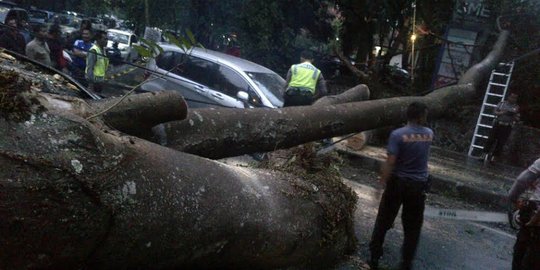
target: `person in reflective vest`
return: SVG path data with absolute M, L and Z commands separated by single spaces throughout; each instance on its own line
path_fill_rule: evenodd
M 287 83 L 284 96 L 284 106 L 296 106 L 311 105 L 313 101 L 327 94 L 327 90 L 325 81 L 321 71 L 312 64 L 313 60 L 313 54 L 309 51 L 302 51 L 300 59 L 302 63 L 298 64 L 292 65 L 288 71 L 286 79 Z
M 95 41 L 94 45 L 89 50 L 86 63 L 86 78 L 89 83 L 89 89 L 97 92 L 101 92 L 103 88 L 103 83 L 107 69 L 109 64 L 109 60 L 105 54 L 105 48 L 107 44 L 107 33 L 103 31 L 97 31 L 94 37 Z

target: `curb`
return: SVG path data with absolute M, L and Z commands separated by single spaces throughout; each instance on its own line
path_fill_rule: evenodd
M 441 176 L 436 174 L 432 174 L 433 179 L 433 183 L 431 188 L 432 192 L 443 194 L 458 198 L 467 201 L 465 202 L 479 203 L 483 205 L 488 206 L 491 208 L 495 207 L 497 209 L 506 211 L 508 207 L 506 200 L 506 194 L 483 190 L 477 187 L 469 186 L 458 180 Z M 383 160 L 360 154 L 356 152 L 342 149 L 337 149 L 339 154 L 347 156 L 352 164 L 357 165 L 362 168 L 374 171 L 379 171 L 382 164 Z

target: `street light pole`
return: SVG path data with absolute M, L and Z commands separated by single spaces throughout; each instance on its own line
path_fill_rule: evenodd
M 412 83 L 414 83 L 414 79 L 415 59 L 415 42 L 417 37 L 416 32 L 416 1 L 414 1 L 413 4 L 413 13 L 412 32 L 413 30 L 411 37 L 412 46 L 411 57 L 411 79 Z

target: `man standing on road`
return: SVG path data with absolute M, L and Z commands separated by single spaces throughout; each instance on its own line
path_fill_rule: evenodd
M 98 92 L 102 92 L 102 84 L 105 78 L 106 72 L 109 64 L 109 60 L 105 54 L 104 48 L 106 47 L 108 41 L 106 32 L 101 30 L 96 32 L 95 37 L 95 43 L 90 49 L 88 53 L 86 67 L 86 78 L 89 83 L 89 89 Z
M 521 224 L 514 247 L 514 251 L 512 263 L 512 270 L 531 269 L 540 269 L 540 212 L 537 207 L 526 209 L 521 206 L 520 213 L 520 217 L 530 216 L 530 220 L 521 220 L 526 224 Z M 535 200 L 540 198 L 540 159 L 537 159 L 531 166 L 520 174 L 514 183 L 509 193 L 509 200 L 515 205 L 524 205 L 529 202 L 519 201 L 519 196 L 529 188 L 533 188 Z M 532 213 L 525 213 L 529 211 Z
M 325 81 L 321 71 L 312 64 L 313 60 L 313 54 L 309 51 L 303 51 L 300 58 L 301 62 L 300 64 L 296 64 L 291 66 L 287 74 L 286 81 L 286 88 L 284 92 L 284 107 L 291 106 L 296 106 L 311 105 L 313 101 L 327 94 L 327 90 Z
M 91 31 L 88 29 L 82 29 L 82 40 L 76 40 L 73 46 L 73 62 L 71 68 L 72 75 L 79 81 L 84 81 L 84 78 L 86 66 L 86 62 L 87 54 L 89 50 L 93 45 L 91 41 Z
M 493 128 L 484 149 L 485 154 L 489 154 L 490 149 L 494 149 L 489 161 L 494 161 L 494 159 L 500 155 L 506 142 L 510 135 L 513 127 L 515 123 L 519 121 L 520 117 L 519 110 L 519 105 L 517 105 L 517 94 L 511 93 L 508 98 L 507 101 L 503 101 L 498 104 L 494 111 L 496 117 L 494 121 Z
M 386 186 L 382 196 L 370 244 L 371 257 L 369 263 L 372 269 L 378 269 L 378 262 L 383 253 L 383 244 L 386 233 L 392 226 L 401 205 L 403 205 L 402 216 L 404 235 L 404 240 L 402 248 L 402 254 L 401 269 L 412 269 L 412 263 L 415 255 L 423 221 L 425 202 L 425 194 L 428 183 L 428 160 L 430 149 L 434 134 L 432 130 L 422 125 L 427 121 L 428 108 L 424 103 L 414 102 L 408 106 L 407 115 L 408 124 L 404 127 L 394 130 L 390 136 L 387 149 L 387 161 L 383 164 L 380 181 Z
M 26 56 L 36 61 L 48 66 L 51 66 L 51 59 L 50 54 L 51 52 L 48 45 L 46 41 L 47 35 L 47 28 L 43 25 L 37 25 L 33 27 L 33 30 L 35 37 L 31 42 L 27 44 L 26 49 Z

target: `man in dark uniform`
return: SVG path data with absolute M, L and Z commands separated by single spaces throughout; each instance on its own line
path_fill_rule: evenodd
M 531 269 L 540 269 L 540 212 L 537 205 L 531 203 L 531 201 L 538 201 L 540 198 L 540 159 L 537 159 L 531 166 L 520 174 L 514 183 L 509 193 L 509 200 L 520 208 L 520 215 L 523 219 L 517 237 L 514 249 L 512 264 L 512 270 Z M 530 188 L 534 190 L 533 198 L 529 201 L 520 201 L 518 197 Z M 523 207 L 527 205 L 533 207 Z M 525 220 L 525 216 L 530 217 Z
M 403 205 L 402 218 L 404 233 L 404 240 L 402 248 L 402 256 L 401 269 L 412 269 L 412 262 L 414 258 L 423 222 L 423 215 L 425 204 L 425 193 L 428 181 L 428 160 L 430 149 L 434 134 L 432 130 L 423 126 L 427 119 L 428 108 L 424 103 L 414 102 L 408 106 L 407 113 L 408 124 L 404 127 L 394 130 L 390 136 L 387 149 L 387 161 L 383 164 L 380 181 L 386 186 L 382 196 L 370 244 L 371 257 L 369 263 L 372 269 L 378 269 L 378 262 L 383 253 L 383 244 L 386 233 L 392 226 L 401 205 Z

